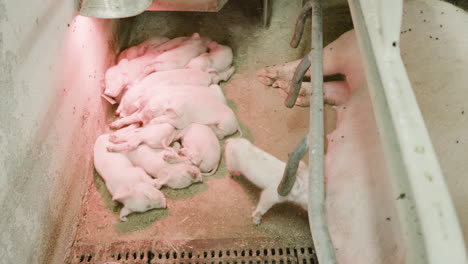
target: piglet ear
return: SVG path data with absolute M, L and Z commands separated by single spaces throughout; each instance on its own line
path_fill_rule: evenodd
M 216 49 L 218 47 L 218 43 L 215 41 L 213 41 L 209 43 L 208 47 L 210 51 Z
M 120 188 L 113 194 L 112 200 L 117 201 L 121 201 L 126 198 L 128 198 L 131 194 L 132 189 L 128 186 L 124 186 Z
M 199 33 L 193 33 L 190 38 L 190 39 L 194 40 L 192 39 L 199 39 L 200 37 Z
M 124 66 L 128 65 L 128 61 L 129 63 L 128 59 L 125 58 L 123 59 L 118 63 L 119 65 L 120 66 Z
M 193 170 L 189 170 L 189 173 L 193 181 L 197 180 L 200 181 L 201 181 L 202 177 L 201 172 L 197 169 L 191 169 Z

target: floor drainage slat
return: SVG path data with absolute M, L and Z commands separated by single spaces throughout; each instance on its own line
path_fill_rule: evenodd
M 313 246 L 307 243 L 303 245 L 286 245 L 270 239 L 259 238 L 257 239 L 214 239 L 192 240 L 164 241 L 134 241 L 116 242 L 108 244 L 94 245 L 76 245 L 69 250 L 66 264 L 103 264 L 107 262 L 114 262 L 124 264 L 242 264 L 317 264 L 315 253 Z

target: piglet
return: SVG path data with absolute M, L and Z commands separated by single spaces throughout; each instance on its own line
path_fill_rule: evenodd
M 151 64 L 157 56 L 162 53 L 152 52 L 148 52 L 142 56 L 136 58 L 131 60 L 126 59 L 122 59 L 118 64 L 111 67 L 106 71 L 105 76 L 105 86 L 104 95 L 115 98 L 120 96 L 122 92 L 126 89 L 129 84 L 141 78 L 142 71 L 144 70 L 146 66 Z
M 115 121 L 111 125 L 112 128 L 119 128 L 131 124 L 141 122 L 144 124 L 150 123 L 155 124 L 167 123 L 172 125 L 178 129 L 183 129 L 192 123 L 196 123 L 210 126 L 213 130 L 219 139 L 221 139 L 238 131 L 240 132 L 240 127 L 233 111 L 226 105 L 216 99 L 193 93 L 195 94 L 180 94 L 176 96 L 170 94 L 165 96 L 161 95 L 150 99 L 148 103 L 140 111 L 128 116 Z
M 115 133 L 110 135 L 110 139 L 111 143 L 107 146 L 108 151 L 116 152 L 129 151 L 133 150 L 141 144 L 143 143 L 153 148 L 167 148 L 174 141 L 175 135 L 175 129 L 172 125 L 168 124 L 156 124 L 130 130 L 126 133 Z
M 202 182 L 202 177 L 199 168 L 193 165 L 185 163 L 180 163 L 170 164 L 164 161 L 163 156 L 175 150 L 171 149 L 153 149 L 146 145 L 140 145 L 134 150 L 128 153 L 127 155 L 130 161 L 136 166 L 143 168 L 147 173 L 156 178 L 154 181 L 155 185 L 158 189 L 165 185 L 171 188 L 176 189 L 185 188 L 196 182 Z
M 217 170 L 221 155 L 221 151 L 219 142 L 213 131 L 207 126 L 194 123 L 178 133 L 176 140 L 181 140 L 183 147 L 179 150 L 178 155 L 171 153 L 164 156 L 164 159 L 169 162 L 173 162 L 188 161 L 192 164 L 199 167 L 201 171 L 207 173 L 206 175 L 213 175 Z
M 209 55 L 211 63 L 210 68 L 215 71 L 219 72 L 229 69 L 233 61 L 233 54 L 232 50 L 229 46 L 218 44 L 219 43 L 212 41 L 208 46 L 209 51 Z
M 266 152 L 258 148 L 244 138 L 231 138 L 226 141 L 225 152 L 225 156 L 227 168 L 231 175 L 239 176 L 244 175 L 250 181 L 258 187 L 263 189 L 257 207 L 252 215 L 254 224 L 260 224 L 262 216 L 274 205 L 285 201 L 289 201 L 297 203 L 302 207 L 307 210 L 308 199 L 308 171 L 306 165 L 301 161 L 297 174 L 297 178 L 290 193 L 286 197 L 280 196 L 277 192 L 277 188 L 282 178 L 285 167 L 285 163 Z
M 192 58 L 196 57 L 206 51 L 211 40 L 207 38 L 201 37 L 198 33 L 194 33 L 190 38 L 182 43 L 177 47 L 173 49 L 167 51 L 158 56 L 151 64 L 146 66 L 144 70 L 142 75 L 145 76 L 152 72 L 159 71 L 165 71 L 175 69 L 184 68 Z
M 189 68 L 194 68 L 199 69 L 203 71 L 210 72 L 214 71 L 217 72 L 223 71 L 227 69 L 231 66 L 233 58 L 232 50 L 229 46 L 221 45 L 214 41 L 213 41 L 208 44 L 209 53 L 204 53 L 190 60 L 186 67 Z
M 127 221 L 127 216 L 134 212 L 144 212 L 156 208 L 166 208 L 166 201 L 164 196 L 159 190 L 155 188 L 155 182 L 143 169 L 135 167 L 124 154 L 110 152 L 106 149 L 109 143 L 109 134 L 105 134 L 98 137 L 94 146 L 94 164 L 97 171 L 104 180 L 107 188 L 112 195 L 112 199 L 118 201 L 124 205 L 120 212 L 120 221 Z
M 230 67 L 232 63 L 233 59 L 233 54 L 231 48 L 225 45 L 221 45 L 214 41 L 213 41 L 208 45 L 209 53 L 204 53 L 194 58 L 187 64 L 187 68 L 199 69 L 206 72 L 210 73 L 212 77 L 212 83 L 218 84 L 221 81 L 227 81 L 235 71 L 235 67 Z
M 131 60 L 143 55 L 149 50 L 154 50 L 159 46 L 169 41 L 169 38 L 167 38 L 163 36 L 154 36 L 137 45 L 128 48 L 121 52 L 118 58 L 118 61 L 121 61 L 123 59 Z
M 134 85 L 123 95 L 116 113 L 122 116 L 126 116 L 132 113 L 136 110 L 132 105 L 151 90 L 159 89 L 159 87 L 169 85 L 186 85 L 209 86 L 212 81 L 212 75 L 197 69 L 175 69 L 175 70 L 155 72 L 147 76 L 139 82 Z
M 127 86 L 138 82 L 151 73 L 155 71 L 163 71 L 181 68 L 184 68 L 189 61 L 191 59 L 206 51 L 208 44 L 211 41 L 207 38 L 202 38 L 198 33 L 194 33 L 191 37 L 184 41 L 179 45 L 172 49 L 165 51 L 161 48 L 154 51 L 145 53 L 144 55 L 131 60 L 123 59 L 116 65 L 108 69 L 105 75 L 105 82 L 106 88 L 104 92 L 105 95 L 111 97 L 118 97 Z
M 154 51 L 157 52 L 165 52 L 167 51 L 178 47 L 183 43 L 189 39 L 189 37 L 183 36 L 181 37 L 177 37 L 170 40 L 156 47 L 155 47 Z
M 203 97 L 207 100 L 215 100 L 221 103 L 226 105 L 227 103 L 226 99 L 222 90 L 220 86 L 215 84 L 209 86 L 193 85 L 170 85 L 162 84 L 160 85 L 155 85 L 147 88 L 143 94 L 131 105 L 126 105 L 122 106 L 122 110 L 125 110 L 125 112 L 121 112 L 122 116 L 127 116 L 128 113 L 133 112 L 139 109 L 142 109 L 148 105 L 150 108 L 158 107 L 161 103 L 159 99 L 155 99 L 151 101 L 154 98 L 158 98 L 163 99 L 169 97 L 190 96 L 195 95 Z

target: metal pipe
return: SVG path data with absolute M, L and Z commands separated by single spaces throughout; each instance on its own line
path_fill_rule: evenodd
M 303 34 L 306 19 L 310 16 L 310 11 L 312 7 L 312 5 L 311 1 L 307 1 L 304 5 L 297 19 L 296 24 L 294 35 L 290 43 L 291 48 L 292 47 L 296 49 L 299 44 Z
M 324 164 L 324 115 L 323 111 L 324 107 L 323 94 L 323 40 L 322 17 L 322 0 L 311 0 L 312 14 L 312 50 L 310 59 L 314 64 L 311 75 L 312 83 L 312 89 L 310 113 L 310 119 L 309 140 L 310 144 L 309 165 L 309 184 L 308 213 L 310 228 L 319 263 L 322 264 L 336 264 L 337 262 L 333 245 L 331 241 L 326 219 L 325 208 Z
M 266 28 L 268 24 L 269 16 L 269 0 L 263 0 L 263 26 Z
M 310 68 L 311 64 L 310 58 L 310 54 L 307 54 L 301 61 L 297 67 L 295 71 L 294 75 L 292 79 L 289 83 L 289 86 L 287 92 L 287 98 L 285 99 L 285 103 L 286 107 L 291 108 L 295 105 L 297 99 L 301 88 L 303 78 L 308 69 Z
M 299 143 L 294 150 L 290 155 L 286 166 L 284 171 L 282 180 L 278 186 L 277 191 L 281 196 L 285 196 L 289 194 L 296 180 L 296 175 L 300 161 L 309 150 L 309 139 L 306 135 Z

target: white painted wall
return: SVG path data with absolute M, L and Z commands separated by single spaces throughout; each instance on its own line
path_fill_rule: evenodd
M 74 224 L 79 212 L 81 199 L 90 181 L 92 169 L 91 150 L 96 136 L 104 127 L 108 107 L 100 97 L 101 88 L 100 83 L 104 71 L 114 58 L 113 33 L 115 23 L 108 20 L 92 19 L 75 15 L 77 10 L 75 1 L 51 0 L 0 0 L 0 63 L 1 67 L 0 84 L 0 206 L 2 210 L 0 220 L 0 258 L 2 263 L 62 263 L 65 248 L 71 240 Z

